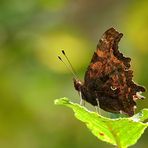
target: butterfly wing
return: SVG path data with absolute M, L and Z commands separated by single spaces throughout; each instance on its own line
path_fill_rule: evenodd
M 133 71 L 130 68 L 130 63 L 131 59 L 127 57 L 124 57 L 122 53 L 119 52 L 118 48 L 118 44 L 123 35 L 122 33 L 117 32 L 114 28 L 110 28 L 104 33 L 97 46 L 97 49 L 93 56 L 89 66 L 85 74 L 84 82 L 85 88 L 86 86 L 87 91 L 94 95 L 95 92 L 97 98 L 99 99 L 100 107 L 105 110 L 107 111 L 114 112 L 123 112 L 129 115 L 133 115 L 134 113 L 135 101 L 134 99 L 138 98 L 137 92 L 143 92 L 146 90 L 141 86 L 139 86 L 132 81 L 133 73 L 132 75 Z M 90 99 L 90 103 L 92 104 L 91 101 Z

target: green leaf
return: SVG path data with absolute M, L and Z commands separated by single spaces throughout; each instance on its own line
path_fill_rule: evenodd
M 72 108 L 75 114 L 76 118 L 80 120 L 85 123 L 92 133 L 94 135 L 99 139 L 106 142 L 110 143 L 110 144 L 118 146 L 118 148 L 127 148 L 127 147 L 132 145 L 135 144 L 142 134 L 147 127 L 148 125 L 148 123 L 143 123 L 144 120 L 148 119 L 148 109 L 144 109 L 139 113 L 133 116 L 134 117 L 124 118 L 112 119 L 104 117 L 95 112 L 92 112 L 88 110 L 84 107 L 76 103 L 70 102 L 69 99 L 65 98 L 63 98 L 55 100 L 55 104 L 60 105 L 64 105 L 70 108 Z

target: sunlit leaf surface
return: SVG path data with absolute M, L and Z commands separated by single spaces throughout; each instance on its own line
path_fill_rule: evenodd
M 148 109 L 144 109 L 139 113 L 133 116 L 134 117 L 124 118 L 112 119 L 104 117 L 94 112 L 88 111 L 85 107 L 81 106 L 78 104 L 70 102 L 67 98 L 63 98 L 55 100 L 55 104 L 60 105 L 64 105 L 71 108 L 74 111 L 76 118 L 80 120 L 86 124 L 88 128 L 97 138 L 101 140 L 109 143 L 113 145 L 117 145 L 120 148 L 125 148 L 134 144 L 135 144 L 142 134 L 147 127 L 148 125 L 148 123 L 143 123 L 142 121 L 146 120 L 148 117 Z

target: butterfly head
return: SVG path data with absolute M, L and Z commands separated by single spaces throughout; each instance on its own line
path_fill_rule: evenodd
M 74 86 L 77 91 L 80 92 L 83 86 L 83 82 L 77 79 L 73 78 Z

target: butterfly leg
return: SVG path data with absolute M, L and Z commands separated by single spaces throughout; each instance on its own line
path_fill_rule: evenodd
M 100 99 L 96 98 L 97 104 L 97 106 L 95 106 L 96 112 L 101 115 L 100 104 L 99 105 L 99 100 Z
M 82 95 L 80 91 L 79 93 L 80 99 L 80 104 L 81 106 L 85 106 L 85 100 L 82 99 Z

